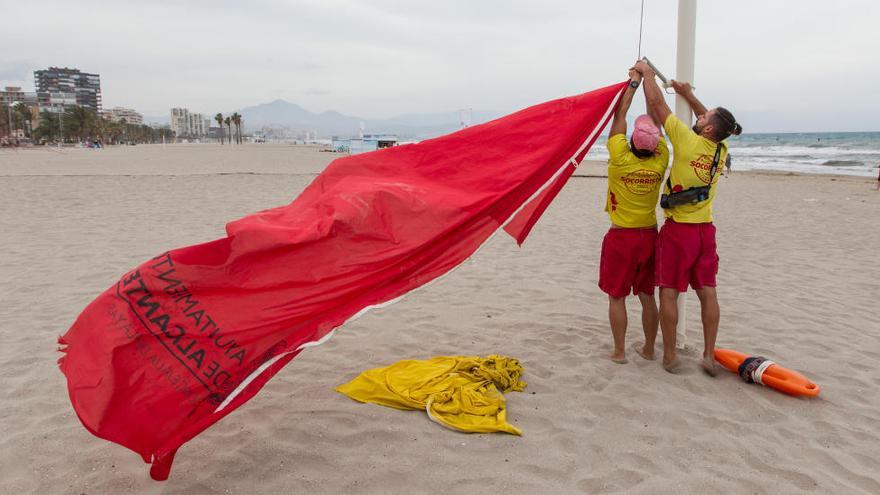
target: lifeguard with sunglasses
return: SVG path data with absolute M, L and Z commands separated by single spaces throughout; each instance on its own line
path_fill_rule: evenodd
M 667 218 L 658 235 L 655 265 L 655 280 L 660 289 L 660 325 L 663 338 L 663 366 L 667 371 L 675 372 L 679 366 L 676 349 L 677 300 L 680 292 L 686 292 L 689 285 L 695 290 L 700 301 L 704 336 L 703 368 L 713 377 L 716 372 L 714 352 L 720 317 L 720 312 L 716 290 L 716 278 L 719 260 L 716 247 L 716 229 L 712 222 L 712 204 L 717 192 L 717 183 L 728 152 L 725 140 L 731 135 L 738 135 L 743 130 L 730 112 L 720 107 L 709 110 L 695 97 L 689 84 L 672 81 L 673 89 L 688 102 L 697 117 L 697 123 L 690 129 L 671 112 L 655 79 L 655 73 L 647 63 L 639 60 L 634 67 L 643 77 L 643 86 L 648 109 L 662 121 L 673 150 L 672 166 L 661 197 L 661 205 Z

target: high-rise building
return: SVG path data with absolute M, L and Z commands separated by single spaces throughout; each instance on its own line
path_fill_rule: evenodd
M 204 118 L 202 114 L 198 113 L 190 113 L 188 123 L 191 131 L 191 135 L 199 137 L 204 136 L 206 133 L 204 127 Z
M 187 120 L 188 110 L 184 108 L 171 108 L 170 113 L 170 125 L 171 129 L 177 136 L 181 136 L 187 133 Z
M 143 116 L 139 113 L 132 109 L 120 107 L 115 107 L 111 109 L 104 110 L 103 114 L 105 118 L 115 122 L 119 122 L 123 120 L 128 124 L 141 125 L 144 123 Z
M 178 137 L 191 135 L 188 123 L 189 110 L 185 108 L 172 108 L 171 110 L 170 125 L 171 129 Z
M 199 113 L 192 113 L 186 108 L 172 108 L 170 122 L 171 128 L 177 136 L 202 137 L 207 134 L 207 129 L 204 125 L 206 121 L 203 114 Z
M 77 69 L 51 67 L 45 70 L 39 70 L 34 72 L 36 90 L 38 97 L 48 102 L 51 97 L 60 93 L 68 95 L 73 94 L 77 105 L 100 112 L 102 108 L 100 82 L 100 75 L 85 73 Z M 70 98 L 65 96 L 65 100 Z

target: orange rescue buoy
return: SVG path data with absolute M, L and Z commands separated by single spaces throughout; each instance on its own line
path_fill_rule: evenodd
M 728 349 L 716 348 L 714 356 L 716 361 L 729 370 L 740 375 L 746 382 L 757 382 L 793 396 L 817 396 L 820 392 L 820 387 L 799 373 L 783 367 L 773 362 L 760 357 L 751 357 L 745 354 Z

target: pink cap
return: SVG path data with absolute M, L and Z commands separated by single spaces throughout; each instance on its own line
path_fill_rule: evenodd
M 637 149 L 645 151 L 654 151 L 658 144 L 660 136 L 660 132 L 649 115 L 641 115 L 635 119 L 634 130 L 632 136 L 632 143 Z

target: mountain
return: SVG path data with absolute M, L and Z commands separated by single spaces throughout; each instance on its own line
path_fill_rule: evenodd
M 327 111 L 319 114 L 311 112 L 296 104 L 281 100 L 276 100 L 269 103 L 244 108 L 238 111 L 242 116 L 245 127 L 252 130 L 264 127 L 278 127 L 287 128 L 293 131 L 316 131 L 321 135 L 343 134 L 348 135 L 358 133 L 361 118 L 346 116 L 334 111 Z
M 170 121 L 170 116 L 167 114 L 162 116 L 150 116 L 144 115 L 143 117 L 144 123 L 149 124 L 168 125 Z
M 296 104 L 279 99 L 268 103 L 243 108 L 237 111 L 242 115 L 245 128 L 252 131 L 263 127 L 284 128 L 294 132 L 316 132 L 321 136 L 353 136 L 358 134 L 363 123 L 365 133 L 389 133 L 420 138 L 434 137 L 460 128 L 458 111 L 441 113 L 421 114 L 407 114 L 385 119 L 368 119 L 345 115 L 335 111 L 326 111 L 322 113 L 313 113 Z M 496 112 L 474 112 L 471 124 L 474 124 L 490 120 L 499 116 Z
M 461 128 L 460 114 L 457 110 L 451 112 L 420 114 L 405 114 L 382 120 L 376 120 L 368 121 L 368 128 L 373 132 L 385 132 L 424 138 L 434 137 L 452 132 Z M 500 117 L 500 113 L 488 111 L 473 111 L 468 125 L 473 125 L 485 122 Z

